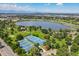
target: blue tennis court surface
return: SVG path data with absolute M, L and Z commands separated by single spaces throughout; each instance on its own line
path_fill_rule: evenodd
M 25 38 L 19 41 L 19 43 L 21 48 L 22 48 L 27 52 L 32 48 L 34 47 L 34 43 L 39 43 L 39 45 L 44 45 L 42 44 L 46 41 L 42 39 L 41 39 L 38 37 L 30 35 L 30 36 L 23 37 Z
M 20 45 L 20 47 L 24 49 L 26 52 L 30 50 L 33 46 L 33 44 L 26 39 L 22 39 L 24 40 L 19 41 Z
M 44 45 L 42 44 L 46 41 L 42 39 L 41 39 L 38 37 L 30 35 L 31 36 L 24 37 L 26 38 L 33 42 L 34 43 L 39 43 L 40 45 Z

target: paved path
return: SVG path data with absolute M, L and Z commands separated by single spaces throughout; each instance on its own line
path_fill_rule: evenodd
M 77 35 L 73 35 L 72 38 L 72 44 L 74 40 L 77 36 Z M 70 46 L 68 46 L 68 49 L 71 56 L 71 49 L 72 45 Z
M 0 38 L 0 41 L 1 43 L 4 47 L 0 49 L 0 54 L 3 56 L 16 56 L 16 55 L 8 45 Z
M 53 49 L 53 51 L 51 48 L 50 50 L 43 52 L 39 52 L 43 55 L 41 56 L 49 56 L 50 55 L 51 57 L 51 54 L 56 55 L 57 49 Z

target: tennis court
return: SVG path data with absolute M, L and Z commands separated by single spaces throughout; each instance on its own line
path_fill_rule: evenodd
M 34 45 L 30 43 L 32 42 L 27 41 L 27 39 L 22 39 L 24 40 L 19 41 L 20 45 L 20 47 L 24 49 L 26 52 L 30 50 L 33 46 Z
M 39 45 L 44 45 L 42 44 L 46 41 L 42 39 L 41 39 L 38 37 L 30 35 L 30 36 L 23 37 L 25 38 L 19 41 L 19 43 L 21 48 L 22 48 L 27 52 L 32 48 L 34 47 L 34 43 L 39 43 Z
M 34 43 L 39 43 L 40 45 L 44 45 L 42 44 L 46 41 L 42 39 L 41 39 L 38 37 L 30 35 L 30 36 L 25 37 Z

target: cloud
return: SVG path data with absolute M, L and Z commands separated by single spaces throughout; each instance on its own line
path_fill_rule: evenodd
M 10 11 L 10 10 L 18 12 L 52 12 L 52 10 L 46 6 L 40 9 L 39 7 L 37 8 L 33 7 L 29 5 L 21 6 L 22 5 L 10 4 L 0 4 L 0 10 L 5 10 Z M 45 4 L 49 6 L 51 4 L 49 3 L 47 4 Z
M 21 11 L 34 11 L 35 9 L 36 8 L 32 8 L 32 7 L 27 5 L 25 6 L 18 6 L 15 4 L 0 4 L 0 10 L 8 10 Z
M 55 5 L 61 6 L 64 4 L 62 3 L 58 3 Z

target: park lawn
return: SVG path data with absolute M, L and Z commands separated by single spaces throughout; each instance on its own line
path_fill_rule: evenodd
M 33 34 L 31 35 L 34 35 L 42 39 L 44 39 L 44 35 L 40 30 L 34 31 L 34 29 L 31 33 Z
M 14 35 L 9 35 L 9 36 L 11 39 L 13 44 L 14 44 L 18 43 L 16 41 L 16 36 Z

